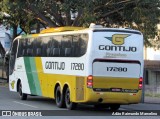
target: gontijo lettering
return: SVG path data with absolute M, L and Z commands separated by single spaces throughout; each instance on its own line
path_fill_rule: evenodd
M 136 52 L 137 50 L 137 48 L 135 47 L 131 47 L 119 46 L 105 45 L 99 45 L 99 50 L 113 51 L 119 51 L 132 52 Z
M 45 66 L 46 69 L 61 70 L 64 70 L 65 68 L 65 62 L 58 62 L 50 61 L 46 61 Z

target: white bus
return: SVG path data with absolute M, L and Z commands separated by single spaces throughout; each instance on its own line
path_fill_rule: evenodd
M 134 104 L 139 103 L 141 99 L 143 75 L 143 36 L 141 32 L 135 30 L 120 28 L 104 28 L 98 25 L 96 25 L 89 28 L 65 27 L 46 29 L 39 34 L 22 36 L 18 36 L 13 42 L 11 50 L 10 59 L 9 90 L 19 92 L 20 97 L 22 100 L 26 100 L 28 95 L 35 95 L 47 97 L 55 99 L 56 103 L 58 107 L 66 107 L 69 109 L 75 109 L 77 104 L 80 103 L 92 104 L 96 107 L 109 107 L 110 109 L 117 110 L 123 104 Z

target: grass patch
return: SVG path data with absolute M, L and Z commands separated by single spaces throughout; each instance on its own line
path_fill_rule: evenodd
M 145 96 L 148 97 L 156 97 L 160 98 L 160 94 L 152 93 L 146 93 Z
M 9 84 L 5 82 L 0 82 L 0 86 L 3 87 L 8 87 Z

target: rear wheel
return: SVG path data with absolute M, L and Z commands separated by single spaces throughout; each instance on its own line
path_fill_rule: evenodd
M 26 100 L 27 98 L 27 94 L 23 93 L 22 90 L 22 83 L 20 81 L 18 88 L 19 86 L 18 90 L 19 94 L 21 100 Z
M 55 97 L 56 105 L 60 108 L 65 107 L 64 98 L 61 92 L 60 87 L 59 85 L 56 89 L 55 93 Z
M 100 109 L 109 108 L 109 105 L 105 104 L 95 104 L 94 107 L 96 109 Z
M 72 110 L 76 108 L 77 107 L 77 103 L 71 102 L 70 99 L 70 91 L 68 87 L 65 92 L 65 102 L 67 109 Z
M 111 104 L 110 107 L 111 110 L 118 110 L 120 108 L 120 104 Z

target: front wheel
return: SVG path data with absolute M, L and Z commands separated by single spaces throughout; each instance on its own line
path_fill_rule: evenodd
M 71 102 L 70 99 L 70 91 L 68 87 L 65 92 L 65 102 L 67 109 L 72 110 L 76 108 L 77 107 L 77 103 Z
M 18 89 L 19 95 L 21 100 L 26 100 L 27 98 L 27 94 L 23 93 L 22 90 L 22 83 L 20 81 L 19 86 L 19 91 Z

